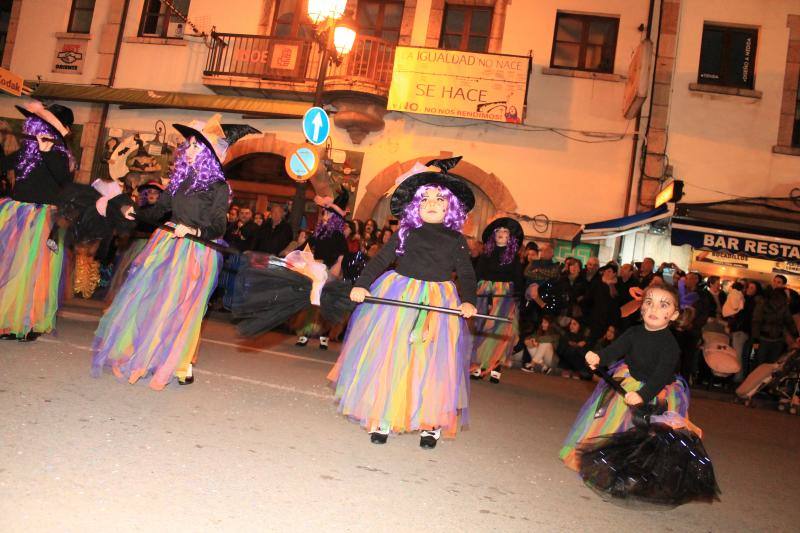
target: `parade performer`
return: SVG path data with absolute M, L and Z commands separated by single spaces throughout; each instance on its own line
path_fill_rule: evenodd
M 199 346 L 200 327 L 208 301 L 216 283 L 221 263 L 220 254 L 208 246 L 182 237 L 192 235 L 210 241 L 219 239 L 225 233 L 230 190 L 220 167 L 228 147 L 241 137 L 257 131 L 247 126 L 219 124 L 219 115 L 214 115 L 207 123 L 195 121 L 188 125 L 174 124 L 175 129 L 186 139 L 176 151 L 176 159 L 168 187 L 151 209 L 127 207 L 125 213 L 129 219 L 142 219 L 155 224 L 166 212 L 171 211 L 170 224 L 174 226 L 173 232 L 157 229 L 130 267 L 128 277 L 113 302 L 100 321 L 93 345 L 92 373 L 97 378 L 107 366 L 119 378 L 135 383 L 140 378 L 152 375 L 149 386 L 160 391 L 176 376 L 180 384 L 193 383 L 192 364 Z
M 349 199 L 349 193 L 343 188 L 335 199 L 325 198 L 317 198 L 318 203 L 323 206 L 322 218 L 308 242 L 315 259 L 324 263 L 328 269 L 331 278 L 341 278 L 343 258 L 349 252 L 344 234 L 346 210 Z M 310 337 L 319 335 L 319 349 L 328 350 L 329 338 L 328 333 L 332 327 L 321 318 L 318 307 L 312 307 L 300 313 L 294 321 L 298 338 L 296 346 L 306 346 Z
M 48 248 L 47 241 L 55 221 L 55 206 L 62 188 L 73 180 L 74 159 L 65 141 L 74 120 L 72 110 L 56 103 L 45 108 L 39 101 L 17 108 L 26 118 L 23 127 L 23 146 L 19 153 L 16 168 L 16 181 L 11 197 L 0 199 L 0 338 L 23 341 L 32 341 L 42 334 L 50 332 L 55 325 L 64 255 L 62 247 L 57 247 L 54 252 Z M 59 239 L 63 237 L 63 232 L 59 232 Z
M 459 232 L 475 202 L 473 194 L 465 181 L 449 173 L 461 157 L 428 162 L 442 172 L 426 170 L 402 180 L 392 195 L 390 205 L 392 214 L 400 219 L 399 230 L 368 264 L 350 292 L 352 301 L 359 302 L 371 296 L 461 309 L 461 316 L 416 310 L 390 305 L 360 304 L 353 313 L 340 357 L 327 378 L 334 382 L 339 411 L 368 430 L 372 443 L 385 444 L 390 432 L 421 431 L 420 447 L 433 448 L 442 434 L 452 438 L 468 421 L 470 336 L 465 319 L 476 313 L 476 283 L 466 240 Z M 453 270 L 457 273 L 461 299 L 452 280 Z M 397 269 L 383 273 L 394 260 Z
M 474 339 L 471 378 L 481 379 L 489 373 L 491 383 L 499 383 L 502 370 L 516 343 L 518 334 L 517 303 L 523 285 L 522 264 L 515 259 L 524 235 L 521 225 L 514 219 L 504 217 L 495 220 L 488 225 L 483 232 L 484 251 L 478 259 L 475 269 L 478 281 L 477 296 L 477 308 L 479 313 L 506 317 L 513 320 L 509 323 L 475 318 L 473 322 Z
M 131 235 L 126 247 L 120 257 L 115 268 L 114 274 L 105 297 L 105 301 L 110 304 L 127 278 L 129 269 L 133 261 L 145 247 L 158 225 L 169 220 L 169 213 L 165 213 L 154 223 L 143 221 L 137 221 L 135 229 Z M 138 204 L 137 213 L 141 214 L 153 209 L 157 209 L 158 200 L 166 188 L 158 181 L 152 181 L 141 185 L 137 188 L 138 196 Z M 142 218 L 147 218 L 146 214 Z
M 585 355 L 586 362 L 593 370 L 625 358 L 612 366 L 609 375 L 603 375 L 609 383 L 601 381 L 582 408 L 560 452 L 560 457 L 568 467 L 579 471 L 590 486 L 612 496 L 647 500 L 652 503 L 676 505 L 694 499 L 714 499 L 718 491 L 711 464 L 700 441 L 701 431 L 688 420 L 689 390 L 685 380 L 675 374 L 680 358 L 680 349 L 668 326 L 679 317 L 679 296 L 673 288 L 662 286 L 650 286 L 645 290 L 641 310 L 644 325 L 632 326 L 620 337 L 598 353 L 590 351 Z

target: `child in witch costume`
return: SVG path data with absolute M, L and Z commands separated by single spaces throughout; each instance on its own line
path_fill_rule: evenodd
M 612 376 L 621 382 L 622 386 L 627 392 L 624 399 L 611 390 L 601 381 L 581 410 L 560 452 L 560 457 L 568 467 L 577 470 L 578 466 L 576 447 L 579 443 L 596 436 L 626 431 L 633 426 L 633 413 L 629 408 L 657 402 L 666 402 L 666 409 L 687 417 L 689 402 L 689 390 L 683 379 L 676 375 L 680 357 L 680 349 L 669 327 L 670 323 L 679 317 L 678 296 L 668 287 L 649 287 L 645 293 L 641 311 L 644 324 L 629 328 L 625 333 L 600 352 L 588 351 L 585 356 L 586 363 L 593 369 L 610 365 L 623 356 L 624 360 L 611 367 Z
M 349 193 L 344 188 L 331 202 L 330 197 L 316 199 L 324 209 L 321 220 L 318 224 L 313 235 L 308 241 L 308 245 L 311 249 L 316 260 L 323 262 L 328 269 L 331 277 L 336 278 L 341 278 L 343 257 L 348 253 L 347 241 L 344 236 L 346 210 L 349 199 Z M 332 327 L 321 319 L 318 307 L 313 307 L 299 314 L 296 320 L 298 338 L 296 346 L 306 346 L 311 335 L 319 335 L 319 346 L 321 350 L 327 350 L 329 341 L 328 333 Z
M 465 319 L 475 314 L 476 283 L 466 240 L 459 232 L 475 200 L 472 192 L 463 180 L 448 173 L 461 157 L 428 162 L 442 170 L 437 172 L 427 170 L 413 175 L 400 183 L 392 195 L 390 205 L 392 214 L 400 219 L 399 230 L 367 265 L 350 293 L 351 300 L 362 303 L 367 296 L 372 296 L 461 309 L 461 316 L 367 303 L 358 306 L 352 316 L 340 357 L 327 378 L 334 382 L 340 413 L 357 421 L 370 432 L 371 442 L 378 444 L 385 443 L 390 432 L 421 431 L 420 447 L 433 448 L 442 434 L 453 438 L 459 426 L 468 422 L 470 336 Z M 461 299 L 452 280 L 453 270 L 457 273 Z M 383 272 L 394 260 L 397 266 L 395 270 Z
M 516 303 L 523 287 L 522 264 L 515 258 L 524 234 L 521 225 L 514 219 L 505 217 L 494 220 L 486 227 L 483 233 L 484 251 L 478 259 L 475 269 L 478 282 L 477 295 L 478 313 L 506 317 L 512 320 L 508 323 L 476 318 L 473 323 L 474 339 L 472 359 L 473 365 L 470 377 L 474 379 L 481 379 L 489 373 L 491 383 L 499 383 L 503 366 L 510 355 L 518 337 L 517 308 Z
M 173 232 L 157 229 L 130 267 L 128 277 L 99 324 L 93 346 L 92 374 L 97 378 L 105 367 L 109 367 L 117 377 L 133 383 L 144 376 L 151 376 L 149 387 L 160 391 L 176 376 L 180 384 L 193 383 L 192 364 L 199 345 L 200 327 L 207 304 L 219 274 L 221 259 L 219 253 L 206 245 L 182 237 L 192 235 L 211 241 L 219 239 L 225 233 L 230 192 L 221 168 L 228 147 L 243 136 L 258 131 L 248 126 L 219 124 L 219 115 L 215 115 L 206 123 L 195 121 L 188 125 L 174 124 L 175 129 L 186 139 L 176 152 L 176 160 L 169 185 L 156 204 L 149 209 L 125 207 L 125 215 L 130 219 L 141 219 L 154 224 L 166 213 L 171 211 L 170 224 L 174 226 Z
M 26 118 L 23 127 L 23 133 L 36 139 L 25 139 L 18 155 L 15 185 L 10 198 L 0 198 L 0 307 L 0 339 L 31 341 L 54 328 L 64 256 L 62 246 L 52 252 L 46 244 L 55 220 L 55 208 L 62 188 L 73 180 L 74 159 L 64 140 L 74 119 L 71 109 L 57 104 L 45 107 L 38 101 L 17 108 Z M 59 240 L 64 232 L 59 232 Z

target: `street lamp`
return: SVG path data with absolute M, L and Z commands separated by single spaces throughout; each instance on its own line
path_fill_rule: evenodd
M 320 65 L 313 105 L 321 108 L 323 104 L 323 91 L 329 63 L 340 64 L 342 57 L 351 51 L 356 37 L 355 24 L 349 17 L 341 21 L 347 6 L 347 0 L 307 0 L 307 14 L 315 28 L 315 37 L 322 50 Z M 305 204 L 305 183 L 297 183 L 290 219 L 291 227 L 296 231 L 299 227 L 303 215 Z

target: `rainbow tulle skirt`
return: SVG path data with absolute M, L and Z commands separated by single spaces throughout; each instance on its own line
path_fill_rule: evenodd
M 15 201 L 4 197 L 0 201 L 0 334 L 13 334 L 19 337 L 31 332 L 46 333 L 51 331 L 55 326 L 64 256 L 63 246 L 59 246 L 57 253 L 45 246 L 55 219 L 55 207 Z
M 478 282 L 477 297 L 477 313 L 503 317 L 511 319 L 511 323 L 494 321 L 477 318 L 473 318 L 474 339 L 472 359 L 474 367 L 489 371 L 505 363 L 517 341 L 518 333 L 517 310 L 517 301 L 514 295 L 512 283 L 483 280 Z
M 579 467 L 579 459 L 576 453 L 576 448 L 579 444 L 595 437 L 609 435 L 624 432 L 634 427 L 632 411 L 625 403 L 622 396 L 608 387 L 605 382 L 600 381 L 591 395 L 581 409 L 560 451 L 559 456 L 567 466 L 577 471 Z M 689 397 L 689 388 L 683 379 L 679 377 L 675 381 L 665 387 L 654 400 L 666 404 L 666 410 L 675 412 L 688 419 Z M 621 382 L 622 387 L 629 392 L 639 390 L 643 384 L 632 377 L 626 364 L 619 362 L 609 370 L 613 377 Z
M 112 302 L 126 280 L 131 266 L 134 260 L 138 255 L 146 246 L 149 241 L 147 238 L 135 238 L 130 241 L 128 246 L 120 257 L 115 268 L 114 273 L 104 300 L 108 303 Z
M 143 250 L 136 256 L 128 270 L 128 276 L 114 300 L 100 321 L 93 344 L 92 374 L 97 378 L 105 368 L 110 368 L 117 377 L 133 383 L 146 376 L 150 376 L 150 388 L 162 390 L 173 377 L 184 379 L 199 345 L 201 324 L 210 297 L 215 287 L 221 264 L 219 253 L 203 245 L 184 238 L 173 238 L 171 233 L 157 229 Z
M 335 383 L 335 395 L 340 413 L 359 422 L 367 431 L 379 428 L 400 432 L 440 428 L 445 436 L 453 437 L 468 421 L 470 335 L 465 320 L 459 316 L 388 305 L 363 303 L 353 312 L 340 356 L 327 378 Z M 369 290 L 373 296 L 453 308 L 461 305 L 453 282 L 430 282 L 409 278 L 391 271 L 382 275 Z

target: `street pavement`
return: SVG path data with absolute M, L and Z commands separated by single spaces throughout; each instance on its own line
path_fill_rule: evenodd
M 97 311 L 69 307 L 61 313 L 57 333 L 30 344 L 0 341 L 0 532 L 85 531 L 580 531 L 798 531 L 800 417 L 708 398 L 695 398 L 691 407 L 692 420 L 705 430 L 704 442 L 714 462 L 723 497 L 717 504 L 689 504 L 670 511 L 630 509 L 603 501 L 557 460 L 558 449 L 592 384 L 572 380 L 507 371 L 501 384 L 473 383 L 471 401 L 472 425 L 452 441 L 441 441 L 435 450 L 421 450 L 417 434 L 392 436 L 385 446 L 372 445 L 362 429 L 338 415 L 325 377 L 339 350 L 320 351 L 313 339 L 306 348 L 296 348 L 291 337 L 275 333 L 242 342 L 226 321 L 206 320 L 194 385 L 151 391 L 143 381 L 135 385 L 117 382 L 109 373 L 96 380 L 89 376 L 91 343 Z

